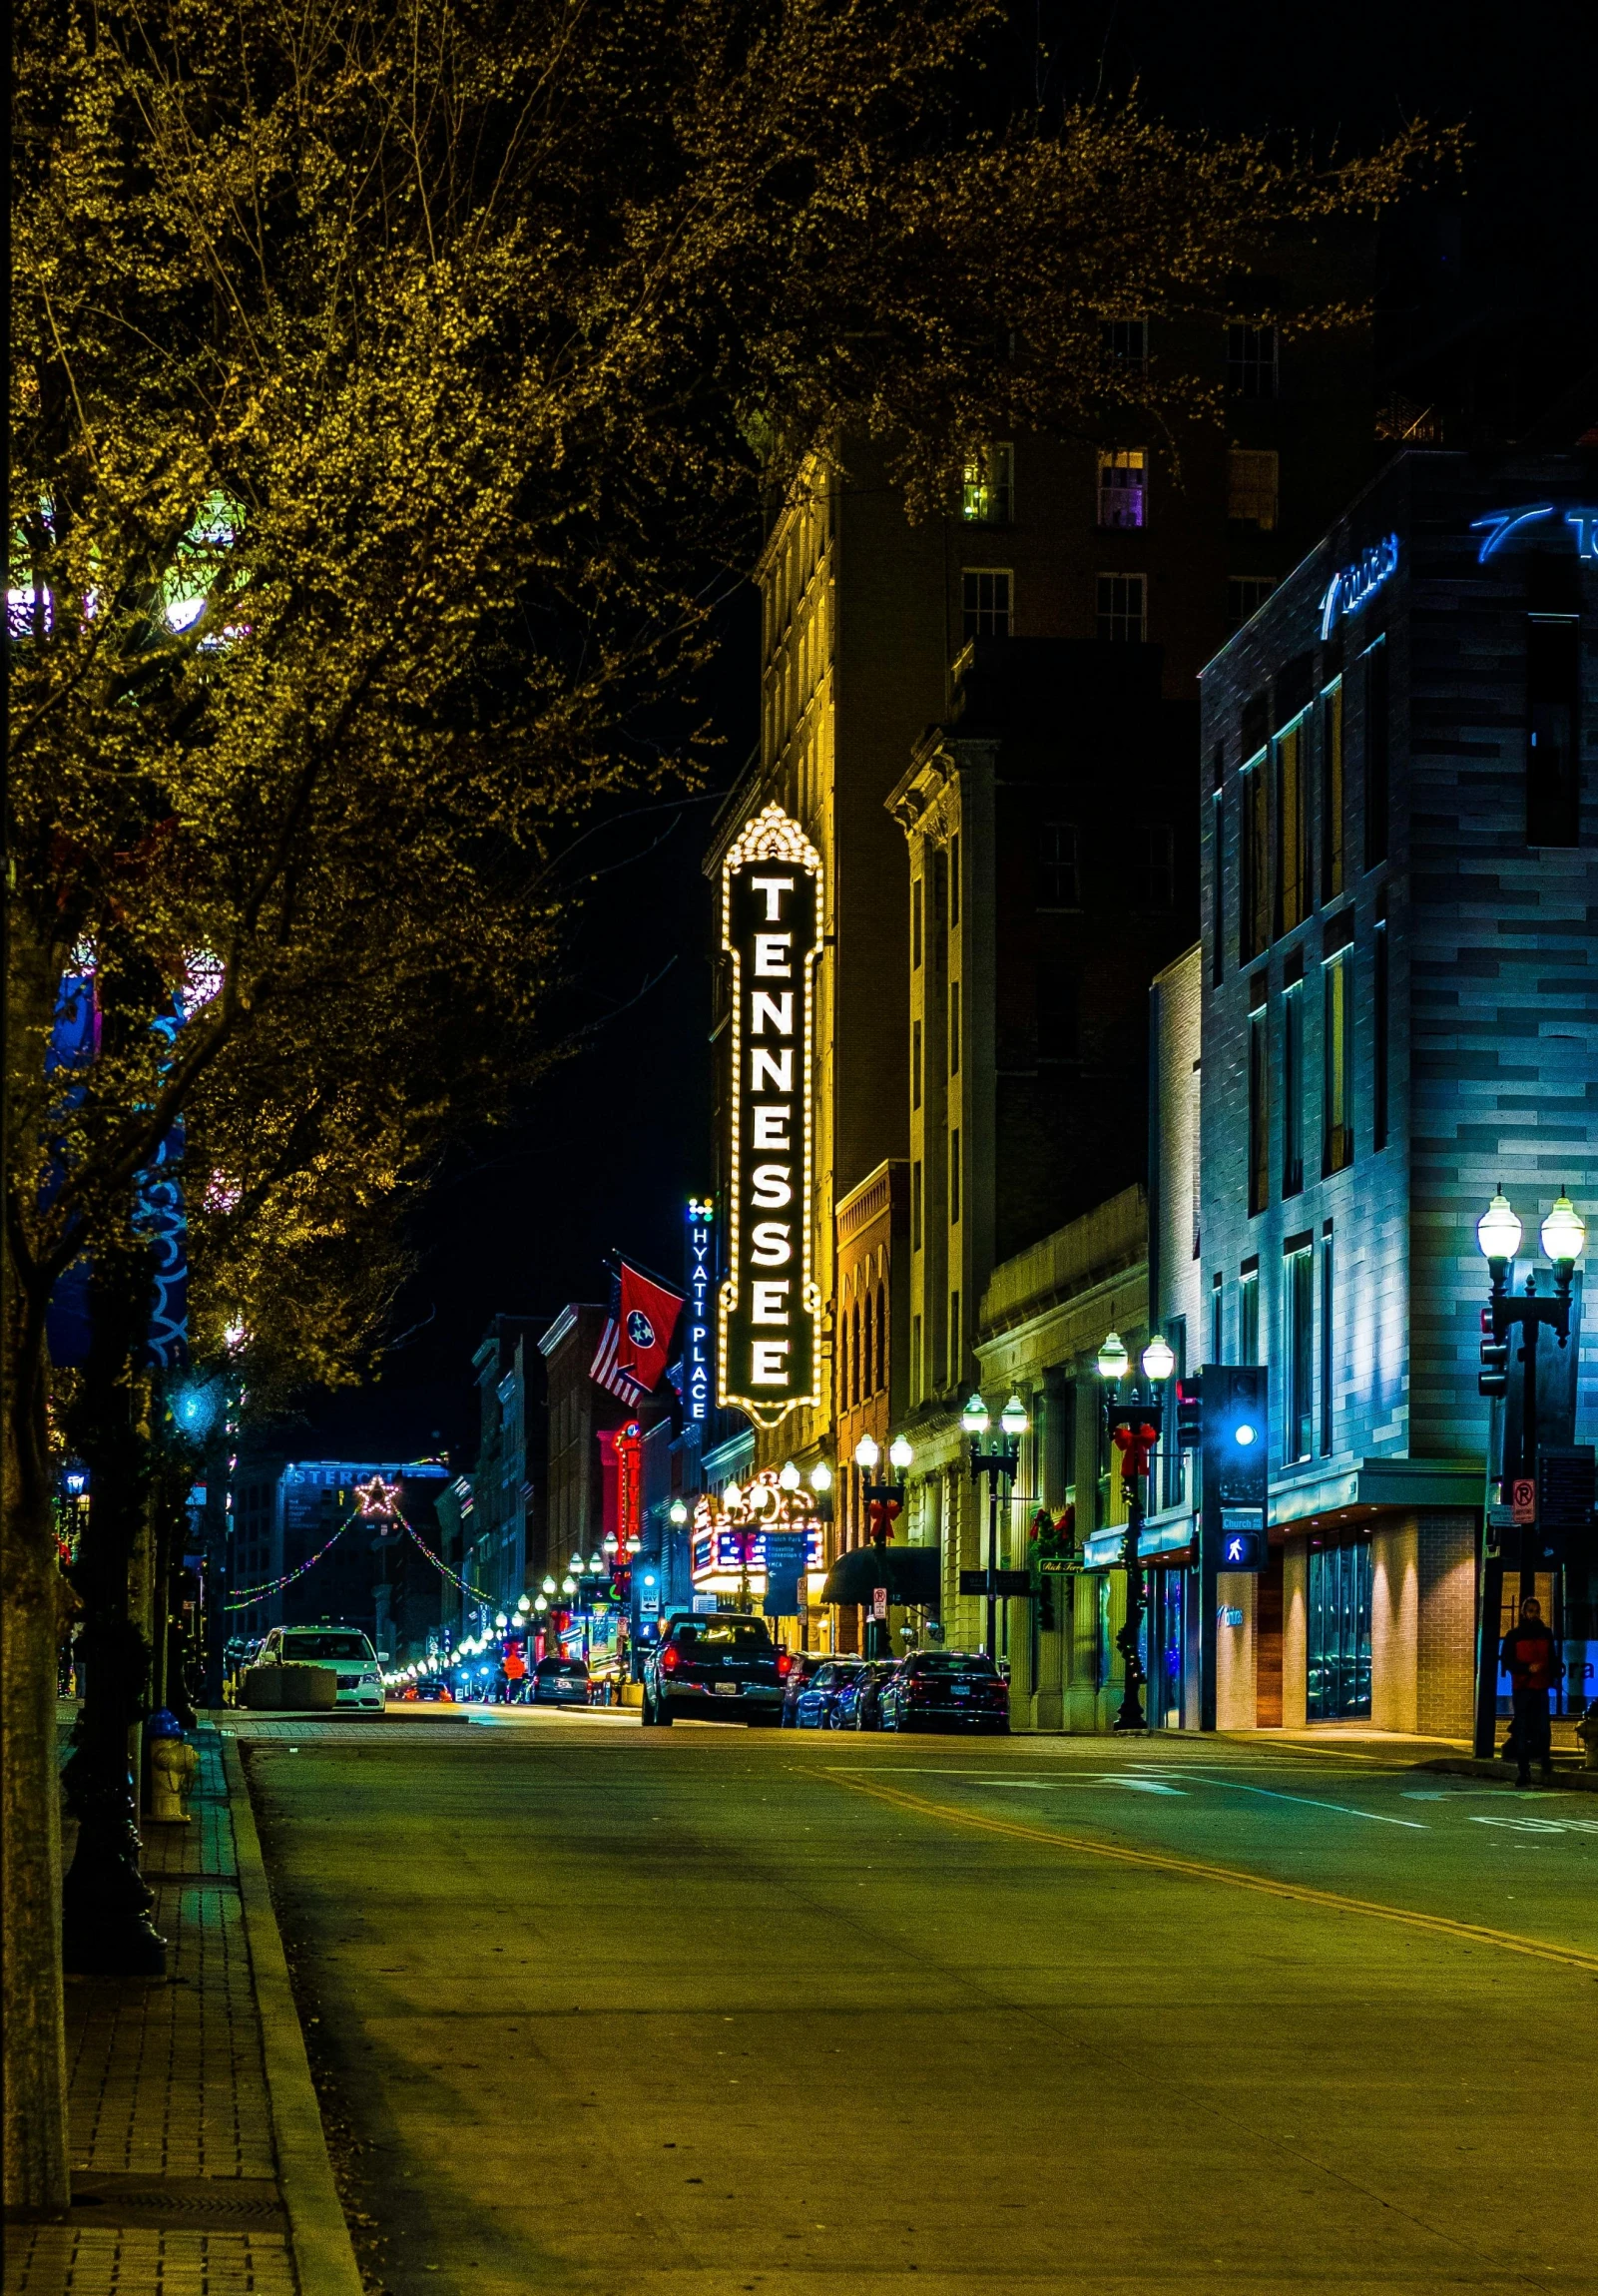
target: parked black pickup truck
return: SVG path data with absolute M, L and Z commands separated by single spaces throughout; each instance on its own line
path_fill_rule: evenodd
M 645 1668 L 642 1721 L 645 1727 L 669 1726 L 678 1717 L 710 1718 L 752 1725 L 779 1723 L 791 1657 L 776 1648 L 765 1619 L 745 1615 L 701 1613 L 673 1618 L 663 1641 L 650 1652 Z

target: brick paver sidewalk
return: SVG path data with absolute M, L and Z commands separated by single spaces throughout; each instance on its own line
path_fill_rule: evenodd
M 239 1864 L 219 1734 L 213 1726 L 199 1733 L 200 1764 L 189 1827 L 146 1825 L 144 1871 L 156 1893 L 155 1922 L 169 1944 L 167 1982 L 69 1978 L 67 2004 L 73 2208 L 69 2223 L 8 2228 L 3 2288 L 13 2296 L 295 2296 L 296 2281 L 273 2155 L 267 2086 L 239 1879 Z

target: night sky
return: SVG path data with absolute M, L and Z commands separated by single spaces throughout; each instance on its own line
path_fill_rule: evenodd
M 376 1389 L 310 1403 L 295 1441 L 330 1451 L 420 1455 L 441 1437 L 464 1464 L 476 1443 L 469 1355 L 493 1313 L 554 1314 L 566 1300 L 604 1297 L 604 1255 L 621 1248 L 669 1276 L 680 1266 L 682 1201 L 708 1184 L 710 889 L 699 866 L 715 803 L 702 801 L 613 821 L 571 858 L 572 878 L 601 866 L 570 948 L 570 983 L 551 1018 L 560 1033 L 587 1032 L 508 1129 L 465 1145 L 414 1210 L 419 1267 L 395 1320 L 395 1339 Z M 1051 103 L 1140 80 L 1145 107 L 1187 127 L 1295 129 L 1364 147 L 1412 115 L 1466 123 L 1474 142 L 1463 190 L 1445 185 L 1436 201 L 1459 213 L 1465 296 L 1526 307 L 1530 346 L 1594 306 L 1598 210 L 1589 145 L 1596 50 L 1591 6 L 1543 0 L 1522 7 L 1414 5 L 1248 6 L 1205 0 L 1099 0 L 1095 6 L 1016 6 L 1012 39 L 994 71 Z M 730 785 L 757 738 L 758 621 L 747 598 L 729 612 L 708 699 L 724 737 L 712 780 Z

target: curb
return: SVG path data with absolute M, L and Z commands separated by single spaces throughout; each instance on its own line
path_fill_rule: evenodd
M 246 1773 L 237 1739 L 231 1733 L 222 1737 L 246 1931 L 261 2026 L 271 2133 L 300 2296 L 364 2296 L 361 2278 L 333 2175 L 280 1936 L 271 1902 Z
M 1466 1757 L 1453 1757 L 1416 1764 L 1417 1769 L 1436 1774 L 1484 1778 L 1508 1787 L 1513 1785 L 1513 1766 L 1498 1759 L 1477 1759 Z M 1552 1780 L 1547 1782 L 1557 1789 L 1598 1793 L 1598 1771 L 1568 1769 L 1556 1766 Z

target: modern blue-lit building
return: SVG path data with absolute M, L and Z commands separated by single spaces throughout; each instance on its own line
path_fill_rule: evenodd
M 1591 1222 L 1598 1212 L 1598 456 L 1580 447 L 1488 463 L 1454 452 L 1407 452 L 1387 467 L 1208 667 L 1202 679 L 1202 964 L 1199 1025 L 1201 1139 L 1186 1360 L 1269 1363 L 1272 1405 L 1270 1568 L 1224 1582 L 1223 1673 L 1252 1687 L 1252 1719 L 1263 1725 L 1367 1716 L 1378 1726 L 1456 1736 L 1469 1733 L 1489 1407 L 1478 1395 L 1479 1313 L 1488 1293 L 1474 1225 L 1500 1182 L 1524 1222 L 1527 1253 L 1561 1188 Z M 1585 1571 L 1538 1586 L 1573 1642 L 1593 1635 Z M 1580 1347 L 1575 1441 L 1598 1435 L 1591 1323 Z

